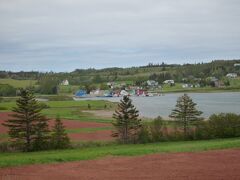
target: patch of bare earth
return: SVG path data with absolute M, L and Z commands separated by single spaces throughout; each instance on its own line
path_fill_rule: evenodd
M 106 118 L 112 118 L 114 111 L 104 110 L 85 110 L 82 112 L 90 113 L 94 115 L 94 116 Z
M 110 130 L 100 130 L 98 131 L 92 132 L 76 133 L 69 134 L 70 139 L 74 140 L 78 140 L 95 141 L 107 141 L 114 140 L 114 138 L 110 135 L 112 135 L 112 131 Z
M 66 163 L 43 165 L 33 165 L 21 167 L 6 168 L 0 169 L 0 179 L 23 180 L 41 180 L 46 179 L 57 180 L 74 179 L 89 180 L 87 179 L 96 180 L 117 180 L 148 179 L 157 180 L 162 179 L 181 180 L 185 179 L 202 180 L 218 180 L 222 179 L 231 180 L 231 179 L 235 180 L 240 179 L 240 149 L 234 150 L 223 150 L 194 153 L 180 153 L 158 154 L 134 157 L 109 157 L 97 160 L 82 161 Z

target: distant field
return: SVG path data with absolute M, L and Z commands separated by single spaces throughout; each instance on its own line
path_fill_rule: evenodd
M 105 118 L 97 117 L 90 113 L 84 112 L 81 111 L 83 110 L 112 110 L 116 107 L 116 103 L 100 100 L 84 100 L 80 101 L 55 101 L 43 102 L 50 107 L 43 110 L 43 114 L 47 115 L 48 117 L 55 118 L 58 114 L 61 118 L 66 119 L 79 120 L 83 121 L 102 122 L 111 122 L 111 118 Z M 0 103 L 0 112 L 6 112 L 11 111 L 12 107 L 16 106 L 15 102 L 4 102 Z M 90 105 L 90 109 L 89 108 Z
M 26 88 L 24 87 L 35 85 L 37 81 L 35 80 L 23 80 L 7 79 L 0 79 L 0 84 L 8 84 L 16 88 Z
M 107 144 L 106 145 L 96 144 L 96 146 L 86 148 L 76 149 L 63 150 L 51 151 L 33 152 L 29 153 L 0 153 L 0 167 L 18 166 L 22 165 L 33 164 L 38 164 L 51 163 L 72 161 L 87 160 L 94 159 L 102 157 L 111 156 L 133 156 L 150 154 L 161 153 L 186 152 L 193 152 L 211 150 L 221 149 L 238 148 L 240 147 L 240 138 L 233 138 L 229 139 L 206 140 L 198 141 L 193 141 L 171 142 L 165 142 L 150 144 L 129 144 L 129 145 Z
M 79 90 L 81 88 L 79 86 L 73 85 L 63 86 L 65 85 L 60 85 L 59 88 L 59 93 L 62 94 L 73 94 Z

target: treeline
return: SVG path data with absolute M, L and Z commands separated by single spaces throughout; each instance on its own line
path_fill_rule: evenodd
M 117 138 L 121 143 L 146 143 L 155 142 L 172 141 L 191 140 L 214 139 L 219 138 L 223 138 L 240 137 L 240 115 L 229 113 L 214 114 L 210 116 L 208 120 L 204 120 L 201 116 L 202 112 L 197 110 L 196 105 L 190 97 L 186 93 L 184 95 L 178 98 L 176 105 L 169 116 L 173 119 L 170 121 L 165 121 L 160 117 L 158 117 L 151 122 L 143 122 L 138 118 L 139 114 L 129 98 L 125 96 L 121 101 L 118 106 L 113 116 L 115 120 L 112 125 L 115 127 L 115 131 L 113 132 L 113 136 Z
M 68 73 L 59 73 L 49 72 L 45 73 L 32 71 L 33 72 L 18 72 L 0 71 L 0 78 L 25 79 L 31 79 L 36 80 L 40 82 L 42 78 L 50 77 L 53 78 L 58 79 L 59 82 L 67 78 L 71 85 L 78 85 L 82 83 L 99 83 L 113 81 L 131 81 L 136 82 L 140 77 L 143 79 L 151 79 L 159 81 L 159 83 L 167 79 L 172 79 L 177 82 L 181 82 L 183 78 L 191 77 L 191 76 L 204 79 L 210 76 L 213 76 L 220 79 L 228 73 L 232 73 L 234 72 L 240 74 L 240 70 L 239 66 L 234 68 L 234 63 L 240 63 L 240 60 L 217 60 L 209 63 L 185 64 L 181 65 L 173 64 L 168 64 L 164 63 L 158 64 L 149 63 L 149 64 L 145 66 L 126 68 L 116 68 L 118 67 L 111 68 L 107 68 L 98 70 L 93 68 L 85 69 L 77 69 L 72 72 Z

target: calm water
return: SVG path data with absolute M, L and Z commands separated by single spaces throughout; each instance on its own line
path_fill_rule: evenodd
M 214 113 L 229 112 L 240 114 L 240 92 L 231 92 L 229 93 L 188 93 L 188 94 L 193 100 L 197 105 L 198 109 L 202 111 L 203 113 L 202 117 L 209 117 L 210 115 Z M 132 98 L 134 104 L 140 112 L 140 115 L 145 117 L 149 117 L 153 118 L 159 116 L 166 117 L 170 114 L 172 109 L 174 108 L 176 104 L 177 98 L 184 94 L 182 93 L 179 93 L 175 94 L 165 94 L 164 96 L 150 97 L 131 97 L 131 100 Z M 99 98 L 102 99 L 108 100 L 110 101 L 117 102 L 122 98 Z

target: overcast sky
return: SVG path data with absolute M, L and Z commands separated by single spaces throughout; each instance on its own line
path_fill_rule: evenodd
M 0 70 L 12 70 L 17 71 L 21 70 L 60 71 L 71 71 L 77 68 L 90 68 L 88 67 L 100 68 L 117 66 L 122 67 L 145 65 L 149 62 L 158 63 L 187 63 L 204 62 L 216 59 L 240 59 L 240 0 L 37 0 L 0 0 Z

